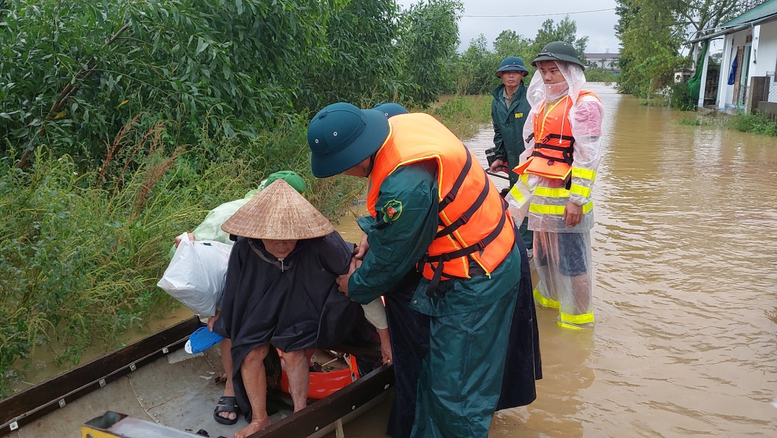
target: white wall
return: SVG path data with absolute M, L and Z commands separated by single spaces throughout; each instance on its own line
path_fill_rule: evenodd
M 756 27 L 760 27 L 760 32 L 758 40 L 757 52 L 754 61 L 753 76 L 763 76 L 768 73 L 772 76 L 777 65 L 777 22 L 771 22 Z
M 728 85 L 728 79 L 731 69 L 731 65 L 737 54 L 737 46 L 746 45 L 746 36 L 751 33 L 750 27 L 746 29 L 726 36 L 724 44 L 722 61 L 720 74 L 717 105 L 719 110 L 723 111 L 729 108 L 729 110 L 736 107 L 732 104 L 733 98 L 734 85 Z
M 770 91 L 768 100 L 771 102 L 777 102 L 777 83 L 774 82 L 775 70 L 777 70 L 777 21 L 764 24 L 760 26 L 760 32 L 755 72 L 754 76 L 771 76 L 770 87 Z

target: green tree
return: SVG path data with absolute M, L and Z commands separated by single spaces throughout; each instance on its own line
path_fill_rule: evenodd
M 678 30 L 677 21 L 674 15 L 660 4 L 651 0 L 618 0 L 620 4 L 618 11 L 622 16 L 616 29 L 623 46 L 620 63 L 621 69 L 621 79 L 619 85 L 623 92 L 644 96 L 668 85 L 672 82 L 674 69 L 682 65 L 684 60 L 678 53 L 684 37 Z
M 567 16 L 556 25 L 552 19 L 544 21 L 535 38 L 528 54 L 533 59 L 542 49 L 546 45 L 551 42 L 558 41 L 563 41 L 572 44 L 577 51 L 581 62 L 585 63 L 585 53 L 588 40 L 588 36 L 577 38 L 577 28 L 576 22 Z
M 496 86 L 499 82 L 494 73 L 498 67 L 500 60 L 496 54 L 489 51 L 487 47 L 487 41 L 484 35 L 480 34 L 478 38 L 472 39 L 469 46 L 465 52 L 460 55 L 454 64 L 456 66 L 451 71 L 456 94 L 483 94 L 487 93 Z
M 530 55 L 532 46 L 532 40 L 516 33 L 514 30 L 504 30 L 498 35 L 493 44 L 495 52 L 499 58 L 503 59 L 510 56 L 517 56 L 522 58 L 526 62 L 527 55 Z
M 455 51 L 459 41 L 458 30 L 458 20 L 463 10 L 462 3 L 456 0 L 424 0 L 412 5 L 409 10 L 402 13 L 400 20 L 402 32 L 398 42 L 402 63 L 401 71 L 410 85 L 404 87 L 402 94 L 418 105 L 424 106 L 436 100 L 443 91 L 451 88 L 449 71 L 451 62 L 455 57 Z
M 398 37 L 398 25 L 399 9 L 394 0 L 350 0 L 346 6 L 335 13 L 330 13 L 326 21 L 326 37 L 323 49 L 325 56 L 312 59 L 305 71 L 296 107 L 300 111 L 315 110 L 333 102 L 346 101 L 363 106 L 368 106 L 379 101 L 399 100 L 399 53 L 394 42 Z
M 642 95 L 664 87 L 670 83 L 675 67 L 692 67 L 698 53 L 697 46 L 690 46 L 689 57 L 680 56 L 685 51 L 683 42 L 700 37 L 711 32 L 721 24 L 748 9 L 763 3 L 763 0 L 617 0 L 616 12 L 619 16 L 619 21 L 615 28 L 616 34 L 621 40 L 623 48 L 621 52 L 621 91 Z

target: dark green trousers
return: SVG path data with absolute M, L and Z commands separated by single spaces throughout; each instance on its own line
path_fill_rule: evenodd
M 411 438 L 446 438 L 450 437 L 473 438 L 486 438 L 500 394 L 511 323 L 518 290 L 518 284 L 514 289 L 495 302 L 471 312 L 446 316 L 430 318 L 430 349 L 423 361 L 419 379 L 415 423 L 411 434 Z

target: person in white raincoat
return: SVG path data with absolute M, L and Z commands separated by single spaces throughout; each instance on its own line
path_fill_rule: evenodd
M 534 232 L 534 260 L 541 280 L 534 292 L 536 303 L 542 306 L 559 309 L 559 325 L 570 329 L 593 325 L 591 242 L 590 231 L 594 224 L 592 191 L 597 169 L 601 158 L 601 128 L 604 108 L 598 97 L 591 92 L 583 89 L 586 79 L 576 51 L 569 43 L 554 42 L 547 45 L 532 63 L 537 69 L 529 86 L 527 97 L 532 107 L 524 127 L 526 150 L 521 156 L 521 164 L 514 170 L 522 176 L 507 196 L 511 211 L 518 221 L 528 214 L 528 228 Z

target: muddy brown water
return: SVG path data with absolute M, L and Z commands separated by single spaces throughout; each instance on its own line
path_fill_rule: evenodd
M 605 106 L 603 157 L 594 191 L 597 224 L 593 233 L 596 326 L 589 331 L 570 331 L 556 326 L 554 311 L 538 311 L 544 377 L 537 385 L 538 399 L 529 406 L 497 412 L 489 437 L 675 437 L 698 436 L 733 437 L 756 436 L 777 437 L 777 408 L 771 404 L 777 397 L 777 143 L 774 139 L 715 128 L 686 126 L 677 122 L 693 114 L 640 105 L 636 98 L 619 94 L 603 84 L 590 84 Z M 389 402 L 346 426 L 346 437 L 383 437 Z M 483 150 L 492 146 L 492 130 L 488 126 L 466 143 L 483 161 Z M 347 216 L 337 228 L 353 241 L 361 232 Z M 499 188 L 507 185 L 500 179 L 493 179 Z

